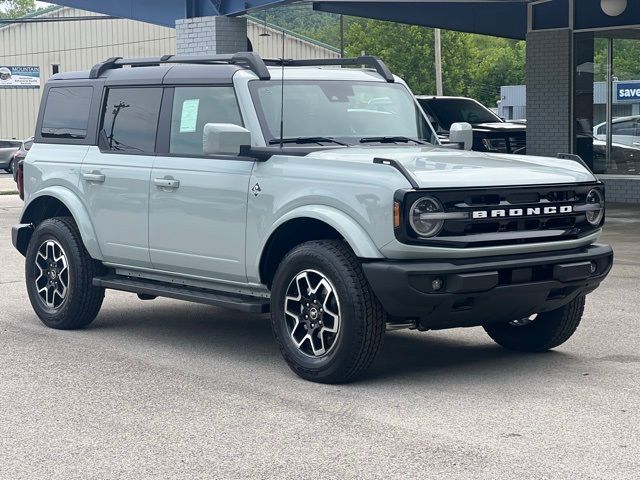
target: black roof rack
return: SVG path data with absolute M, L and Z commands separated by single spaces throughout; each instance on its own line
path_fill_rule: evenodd
M 277 59 L 264 59 L 264 63 L 268 65 L 285 66 L 367 66 L 375 69 L 377 73 L 383 77 L 388 83 L 394 83 L 394 76 L 390 70 L 380 58 L 372 56 L 361 56 L 354 58 L 313 59 L 309 60 Z
M 311 59 L 304 60 L 282 59 L 263 59 L 253 51 L 232 54 L 196 56 L 197 55 L 166 55 L 159 57 L 124 59 L 120 57 L 113 57 L 95 65 L 90 72 L 90 79 L 98 78 L 107 70 L 130 66 L 134 67 L 155 66 L 166 63 L 197 64 L 228 64 L 245 66 L 257 75 L 260 80 L 267 80 L 271 77 L 266 65 L 277 66 L 367 66 L 372 68 L 388 82 L 393 83 L 394 77 L 391 71 L 381 59 L 373 56 L 362 56 L 355 58 Z
M 195 55 L 166 55 L 159 57 L 128 59 L 124 59 L 121 57 L 113 57 L 108 59 L 101 63 L 95 65 L 90 72 L 90 79 L 98 78 L 107 70 L 119 68 L 126 66 L 142 67 L 143 66 L 156 66 L 165 63 L 198 64 L 222 64 L 241 65 L 247 67 L 257 75 L 260 80 L 270 80 L 270 74 L 263 60 L 256 54 L 252 52 L 242 52 L 242 53 L 218 55 L 197 56 Z

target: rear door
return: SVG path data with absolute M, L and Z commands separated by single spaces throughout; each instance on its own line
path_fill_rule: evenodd
M 254 161 L 227 156 L 204 156 L 203 151 L 203 130 L 206 123 L 227 123 L 243 125 L 234 89 L 229 85 L 211 86 L 179 86 L 166 88 L 159 138 L 164 144 L 156 159 L 151 176 L 149 223 L 150 256 L 154 267 L 159 270 L 231 282 L 246 282 L 245 257 L 245 235 L 248 185 Z
M 150 177 L 154 159 L 158 121 L 163 90 L 161 86 L 133 87 L 108 87 L 102 107 L 98 146 L 91 146 L 82 166 L 80 183 L 105 261 L 117 264 L 146 267 L 151 266 L 148 247 L 148 221 Z

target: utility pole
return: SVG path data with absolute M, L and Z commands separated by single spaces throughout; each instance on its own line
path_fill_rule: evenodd
M 434 29 L 435 45 L 435 62 L 436 84 L 436 93 L 439 97 L 443 95 L 442 65 L 441 50 L 441 30 L 438 28 Z
M 344 17 L 341 13 L 340 18 L 340 57 L 344 59 Z

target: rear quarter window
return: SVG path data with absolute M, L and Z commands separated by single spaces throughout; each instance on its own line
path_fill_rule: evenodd
M 43 119 L 40 133 L 43 138 L 74 139 L 86 139 L 89 119 L 89 115 L 93 91 L 93 87 L 87 86 L 79 86 L 77 87 L 54 87 L 49 89 L 46 101 Z

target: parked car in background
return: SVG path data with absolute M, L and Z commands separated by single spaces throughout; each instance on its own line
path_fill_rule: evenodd
M 24 195 L 23 184 L 24 186 L 23 177 L 23 162 L 28 152 L 31 148 L 34 141 L 34 137 L 30 137 L 22 142 L 20 149 L 14 153 L 13 160 L 13 176 L 18 188 L 19 194 L 22 199 Z
M 13 169 L 13 158 L 15 153 L 21 146 L 23 142 L 16 140 L 0 140 L 0 169 L 4 169 L 8 173 L 12 173 Z
M 612 120 L 612 143 L 615 144 L 624 145 L 637 148 L 640 147 L 640 116 L 628 116 L 626 117 L 620 117 Z M 607 138 L 607 126 L 605 122 L 593 126 L 593 136 L 598 140 L 606 142 Z
M 474 99 L 464 97 L 416 96 L 418 101 L 432 123 L 442 143 L 448 143 L 450 126 L 458 122 L 466 122 L 472 125 L 473 133 L 473 151 L 526 154 L 526 124 L 522 122 L 506 122 L 486 107 Z

